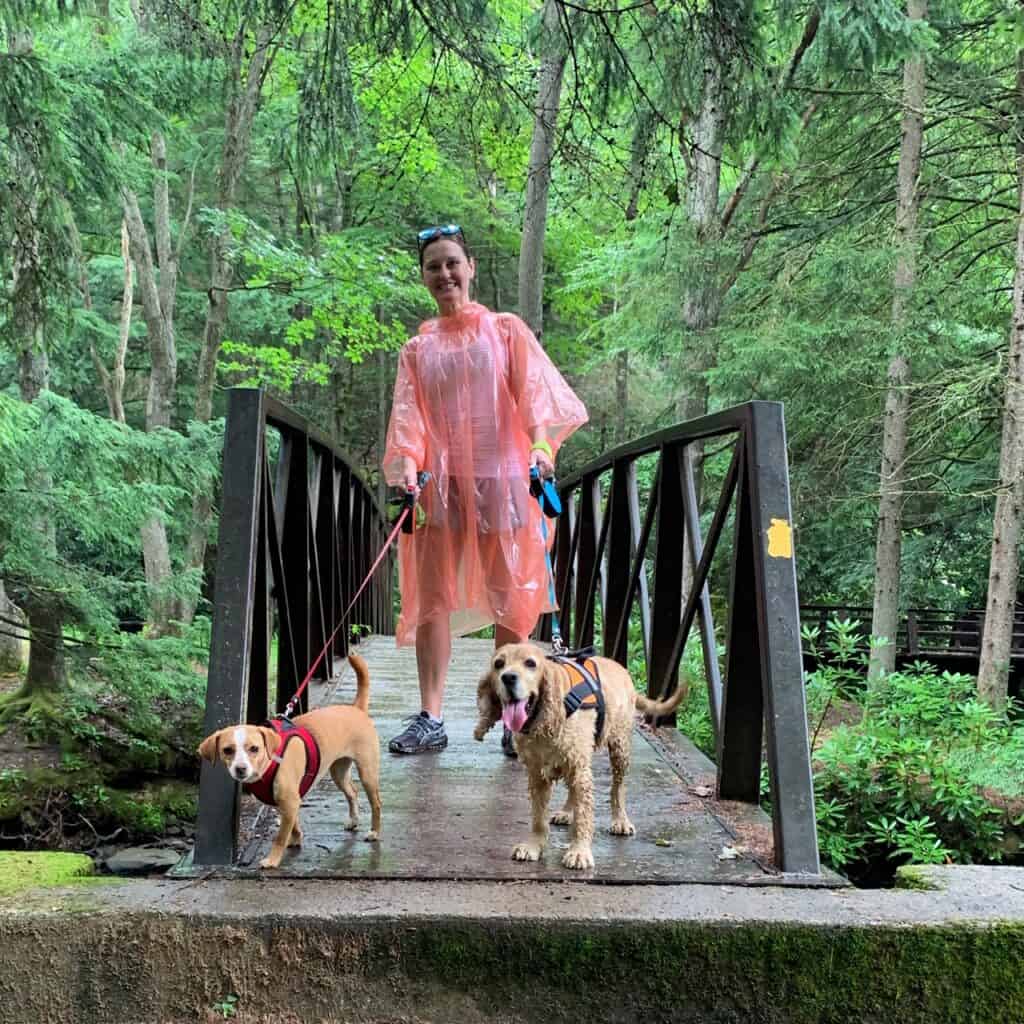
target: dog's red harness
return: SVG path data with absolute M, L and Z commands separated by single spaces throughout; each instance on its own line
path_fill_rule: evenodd
M 306 770 L 300 782 L 299 797 L 304 797 L 317 777 L 320 765 L 320 751 L 314 738 L 304 727 L 298 726 L 286 719 L 270 719 L 267 724 L 279 735 L 279 745 L 265 773 L 256 782 L 243 784 L 243 788 L 263 803 L 272 806 L 276 806 L 273 791 L 273 782 L 287 746 L 290 741 L 297 738 L 301 740 L 306 750 Z

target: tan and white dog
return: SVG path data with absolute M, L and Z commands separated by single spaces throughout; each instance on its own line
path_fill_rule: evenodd
M 501 720 L 514 732 L 517 755 L 527 770 L 532 809 L 532 829 L 529 841 L 517 844 L 511 853 L 514 860 L 537 861 L 548 841 L 548 807 L 554 782 L 564 780 L 568 789 L 566 804 L 550 820 L 553 825 L 572 825 L 571 842 L 561 861 L 569 869 L 588 869 L 595 866 L 591 847 L 594 829 L 592 759 L 595 749 L 608 748 L 612 774 L 610 834 L 630 837 L 636 833 L 625 808 L 625 777 L 629 766 L 635 709 L 661 717 L 677 707 L 685 693 L 685 685 L 665 701 L 655 702 L 636 692 L 628 671 L 612 659 L 597 657 L 588 660 L 598 671 L 604 700 L 604 721 L 600 737 L 595 739 L 595 714 L 580 710 L 569 716 L 563 701 L 575 682 L 566 666 L 548 658 L 543 650 L 532 644 L 510 644 L 497 650 L 478 687 L 478 720 L 473 736 L 480 741 L 493 725 Z
M 355 764 L 371 806 L 371 829 L 364 838 L 369 841 L 379 840 L 381 830 L 381 803 L 379 793 L 380 746 L 377 732 L 369 715 L 369 676 L 365 662 L 358 655 L 348 655 L 357 679 L 357 693 L 353 705 L 333 705 L 317 709 L 292 719 L 294 725 L 306 730 L 316 742 L 320 756 L 319 769 L 309 789 L 328 772 L 348 802 L 349 818 L 345 828 L 352 831 L 358 829 L 359 817 L 356 788 L 351 778 L 351 766 Z M 278 734 L 270 727 L 239 724 L 222 729 L 203 740 L 198 749 L 199 756 L 213 763 L 221 761 L 232 778 L 244 784 L 256 784 L 271 767 L 280 742 Z M 273 802 L 280 814 L 280 825 L 268 856 L 260 862 L 262 868 L 278 867 L 286 847 L 302 846 L 302 833 L 298 818 L 301 801 L 300 787 L 307 770 L 307 751 L 303 742 L 296 737 L 287 743 L 272 782 Z

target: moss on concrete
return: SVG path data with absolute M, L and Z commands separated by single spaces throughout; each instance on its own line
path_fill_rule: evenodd
M 1024 1003 L 1024 924 L 926 926 L 671 922 L 514 922 L 417 919 L 351 922 L 340 907 L 336 919 L 296 920 L 264 917 L 243 926 L 236 917 L 213 920 L 146 914 L 107 914 L 77 918 L 73 933 L 59 917 L 0 917 L 0 973 L 23 993 L 24 1020 L 192 1020 L 229 991 L 251 1015 L 291 1012 L 302 1020 L 322 1020 L 338 1013 L 351 1024 L 400 1019 L 498 1024 L 638 1021 L 715 1024 L 926 1024 L 1019 1024 Z M 35 964 L 13 951 L 28 949 L 48 961 Z M 56 988 L 45 976 L 62 975 L 70 988 Z
M 822 927 L 787 925 L 647 925 L 630 928 L 511 928 L 497 934 L 492 930 L 424 930 L 401 953 L 401 972 L 419 980 L 433 979 L 448 988 L 475 991 L 494 1013 L 523 1001 L 525 989 L 547 1022 L 577 1019 L 627 1019 L 630 1006 L 638 1019 L 846 1024 L 851 1021 L 890 1022 L 1020 1022 L 1024 1013 L 1024 978 L 1018 968 L 1024 953 L 1024 925 L 1016 923 L 993 927 Z
M 929 865 L 904 865 L 896 869 L 895 880 L 895 888 L 928 891 L 941 891 L 943 887 L 936 879 Z
M 65 885 L 93 875 L 94 869 L 93 861 L 87 855 L 49 852 L 28 853 L 0 851 L 0 898 L 30 889 Z

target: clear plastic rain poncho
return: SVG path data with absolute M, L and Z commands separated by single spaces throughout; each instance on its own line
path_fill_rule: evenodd
M 427 321 L 400 353 L 383 467 L 388 484 L 403 486 L 403 458 L 408 456 L 431 476 L 419 499 L 426 519 L 412 534 L 400 534 L 399 567 L 402 607 L 396 635 L 399 646 L 413 643 L 419 623 L 447 617 L 454 635 L 469 633 L 495 621 L 525 637 L 533 628 L 540 613 L 551 610 L 539 505 L 529 492 L 529 462 L 532 439 L 540 433 L 556 453 L 562 442 L 588 419 L 586 410 L 525 324 L 513 314 L 494 314 L 478 303 L 469 303 L 456 314 Z

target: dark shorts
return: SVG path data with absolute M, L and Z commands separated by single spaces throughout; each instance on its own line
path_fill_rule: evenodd
M 427 486 L 421 499 L 428 526 L 462 532 L 472 529 L 478 534 L 509 533 L 526 527 L 530 521 L 528 504 L 531 499 L 528 480 L 519 478 L 486 478 L 478 479 L 453 477 L 446 480 L 447 488 Z

